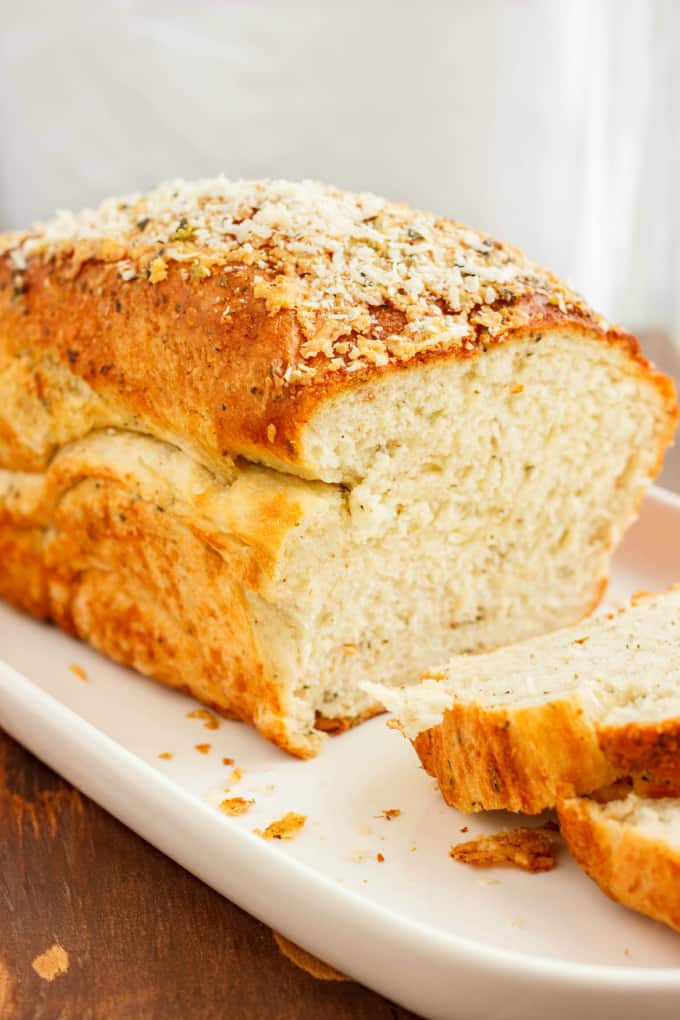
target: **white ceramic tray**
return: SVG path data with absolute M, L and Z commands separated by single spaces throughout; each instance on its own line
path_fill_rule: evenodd
M 594 1017 L 636 1020 L 642 1016 L 677 1020 L 680 1015 L 680 936 L 607 900 L 564 854 L 553 872 L 535 876 L 503 868 L 483 873 L 448 858 L 449 844 L 517 822 L 501 814 L 468 818 L 445 806 L 405 739 L 386 729 L 384 716 L 330 741 L 319 758 L 305 763 L 289 757 L 240 724 L 222 721 L 214 732 L 186 714 L 198 706 L 187 698 L 110 663 L 76 641 L 0 605 L 0 725 L 115 816 L 224 895 L 338 969 L 426 1017 L 471 1020 Z M 680 579 L 680 498 L 654 489 L 616 558 L 610 599 L 639 588 L 658 589 Z M 290 811 L 308 815 L 307 825 L 295 841 L 269 843 L 251 832 Z M 255 807 L 242 818 L 228 818 L 215 806 L 228 795 L 255 798 Z M 222 757 L 233 757 L 244 776 L 235 783 Z M 74 663 L 87 670 L 87 683 L 68 668 Z M 388 821 L 380 812 L 400 808 L 400 816 Z M 199 742 L 213 745 L 205 756 L 194 750 Z M 169 750 L 172 760 L 157 757 Z

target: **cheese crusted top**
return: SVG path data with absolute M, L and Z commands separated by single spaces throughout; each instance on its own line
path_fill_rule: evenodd
M 465 226 L 370 194 L 345 192 L 314 181 L 233 181 L 221 177 L 191 182 L 172 180 L 147 193 L 107 199 L 95 210 L 64 212 L 26 232 L 0 235 L 0 254 L 8 253 L 19 283 L 32 258 L 70 258 L 77 266 L 91 259 L 117 263 L 121 284 L 142 278 L 152 286 L 166 278 L 173 262 L 200 287 L 200 281 L 246 267 L 251 271 L 255 296 L 263 299 L 272 315 L 281 309 L 292 309 L 301 329 L 300 359 L 288 368 L 287 382 L 311 382 L 320 371 L 351 371 L 408 360 L 431 348 L 471 350 L 500 340 L 507 331 L 536 320 L 537 306 L 553 306 L 565 315 L 594 318 L 579 296 L 517 250 Z M 231 311 L 226 296 L 222 316 L 227 323 Z

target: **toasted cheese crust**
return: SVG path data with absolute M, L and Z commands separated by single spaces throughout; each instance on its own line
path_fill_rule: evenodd
M 658 387 L 674 415 L 673 385 L 645 364 L 634 337 L 608 326 L 575 294 L 516 250 L 458 224 L 368 195 L 346 193 L 311 182 L 232 182 L 221 178 L 189 184 L 173 181 L 151 193 L 107 200 L 97 211 L 61 215 L 34 230 L 0 237 L 0 366 L 27 352 L 51 354 L 75 381 L 82 380 L 120 418 L 98 424 L 129 424 L 176 443 L 218 469 L 223 456 L 239 455 L 311 477 L 344 482 L 351 466 L 328 464 L 306 442 L 306 426 L 325 402 L 383 376 L 433 358 L 469 358 L 529 331 L 571 328 L 606 342 L 623 345 Z M 35 471 L 28 457 L 18 468 Z M 51 451 L 42 450 L 43 467 Z

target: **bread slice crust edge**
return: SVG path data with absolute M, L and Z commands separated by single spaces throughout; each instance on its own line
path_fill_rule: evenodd
M 560 798 L 557 805 L 561 831 L 571 854 L 580 866 L 608 897 L 634 910 L 680 931 L 680 853 L 663 840 L 650 838 L 631 825 L 606 819 L 595 803 L 583 797 Z

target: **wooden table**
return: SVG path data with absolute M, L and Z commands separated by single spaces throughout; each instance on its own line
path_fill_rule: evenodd
M 0 1020 L 185 1020 L 280 1020 L 406 1020 L 413 1015 L 353 982 L 317 979 L 284 957 L 271 931 L 200 882 L 113 819 L 0 731 Z M 645 347 L 660 366 L 680 377 L 680 358 L 662 336 L 648 336 Z M 669 454 L 661 483 L 680 490 L 680 448 Z M 319 973 L 312 959 L 304 966 Z
M 272 932 L 133 834 L 5 735 L 0 732 L 0 1020 L 216 1020 L 321 1020 L 406 1020 L 413 1015 L 354 983 L 316 979 L 289 961 L 279 949 Z M 39 959 L 56 945 L 66 951 L 68 971 L 59 973 L 65 962 L 58 951 Z

